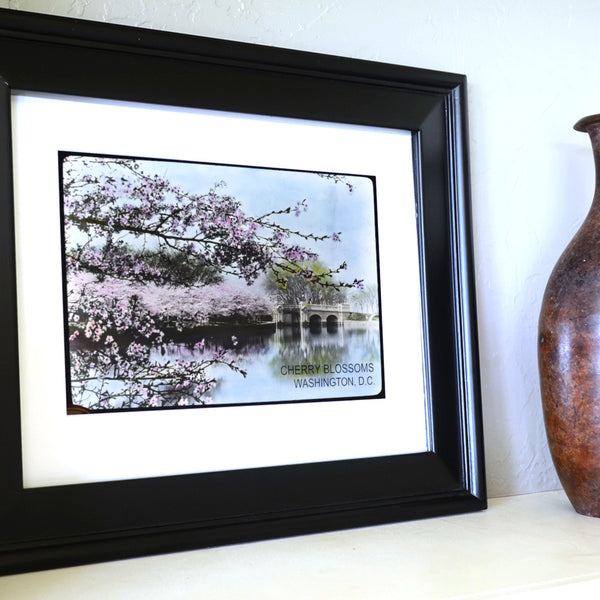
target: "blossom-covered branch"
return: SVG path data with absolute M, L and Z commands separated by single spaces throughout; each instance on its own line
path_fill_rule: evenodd
M 219 273 L 235 275 L 250 284 L 268 269 L 279 269 L 288 264 L 317 259 L 315 252 L 292 240 L 309 241 L 339 240 L 340 231 L 324 236 L 280 225 L 273 217 L 286 214 L 298 215 L 307 208 L 306 199 L 300 200 L 294 205 L 256 217 L 246 214 L 237 199 L 223 192 L 224 182 L 219 182 L 206 193 L 198 194 L 185 191 L 162 177 L 142 172 L 137 161 L 130 159 L 92 157 L 73 155 L 65 158 L 63 188 L 67 265 L 73 271 L 83 269 L 101 276 L 138 281 L 152 281 L 163 284 L 169 283 L 169 275 L 148 259 L 152 254 L 179 254 L 183 260 L 194 260 Z M 132 252 L 132 247 L 143 251 Z

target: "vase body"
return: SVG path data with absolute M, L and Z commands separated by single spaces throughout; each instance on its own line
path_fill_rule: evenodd
M 561 256 L 550 276 L 543 299 L 539 322 L 538 341 L 538 358 L 544 419 L 550 451 L 560 481 L 575 510 L 581 514 L 600 517 L 600 114 L 582 119 L 575 125 L 575 129 L 589 134 L 594 155 L 596 172 L 596 187 L 590 210 L 584 222 Z

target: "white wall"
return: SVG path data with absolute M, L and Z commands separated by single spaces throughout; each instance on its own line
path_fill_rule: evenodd
M 541 296 L 551 268 L 585 214 L 592 198 L 593 168 L 587 136 L 572 131 L 572 124 L 580 117 L 600 111 L 600 80 L 597 61 L 600 56 L 600 3 L 596 0 L 464 0 L 460 1 L 434 0 L 221 0 L 1 0 L 1 7 L 153 28 L 462 73 L 469 79 L 471 152 L 475 250 L 488 482 L 491 497 L 558 488 L 558 484 L 547 450 L 540 405 L 536 356 L 536 329 Z

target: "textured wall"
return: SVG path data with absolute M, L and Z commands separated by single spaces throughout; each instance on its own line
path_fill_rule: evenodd
M 152 0 L 0 0 L 2 7 L 119 23 L 464 73 L 469 79 L 474 228 L 484 410 L 489 491 L 494 496 L 554 489 L 558 484 L 547 451 L 540 406 L 536 356 L 537 318 L 544 286 L 554 262 L 584 216 L 591 200 L 593 181 L 591 155 L 586 137 L 572 131 L 572 124 L 581 116 L 600 111 L 600 80 L 597 76 L 597 58 L 600 54 L 600 7 L 596 1 L 568 0 L 527 1 L 431 0 L 421 3 L 404 0 Z

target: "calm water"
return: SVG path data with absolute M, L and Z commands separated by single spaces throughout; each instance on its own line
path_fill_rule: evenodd
M 229 355 L 248 375 L 244 378 L 241 374 L 233 372 L 225 366 L 212 367 L 208 374 L 217 378 L 217 386 L 211 393 L 211 404 L 229 404 L 362 397 L 378 395 L 382 390 L 381 359 L 379 324 L 374 322 L 366 323 L 347 322 L 342 326 L 329 330 L 325 327 L 312 331 L 307 328 L 289 327 L 257 333 L 244 334 L 240 331 L 234 332 L 238 344 L 233 345 L 230 332 L 226 335 L 205 336 L 205 351 L 195 350 L 192 344 L 169 344 L 164 355 L 155 352 L 151 359 L 164 360 L 209 358 L 216 347 L 221 346 L 228 349 Z

